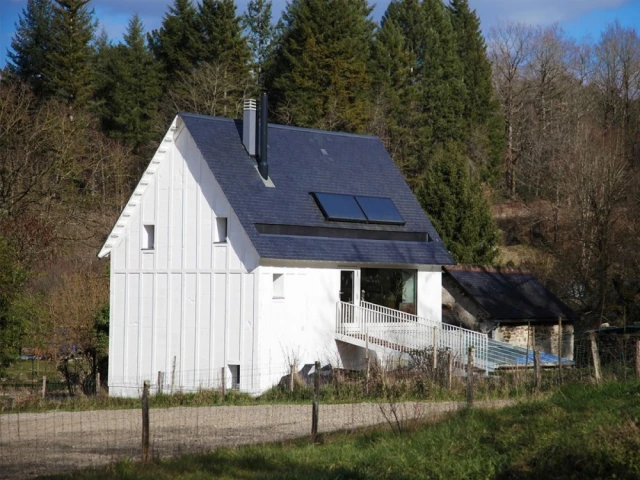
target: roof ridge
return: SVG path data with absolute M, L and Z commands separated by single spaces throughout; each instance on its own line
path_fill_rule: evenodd
M 454 271 L 482 273 L 490 273 L 513 274 L 521 274 L 532 275 L 532 271 L 521 268 L 509 267 L 498 267 L 478 265 L 468 265 L 458 264 L 454 266 L 449 266 L 445 267 L 447 271 Z
M 269 128 L 292 130 L 309 133 L 328 134 L 328 135 L 372 139 L 379 139 L 379 137 L 372 135 L 336 131 L 332 131 L 287 125 L 272 123 L 268 123 Z M 213 116 L 188 112 L 179 112 L 178 115 L 211 120 L 216 121 L 220 121 L 231 122 L 242 121 L 242 119 L 236 119 L 228 117 Z

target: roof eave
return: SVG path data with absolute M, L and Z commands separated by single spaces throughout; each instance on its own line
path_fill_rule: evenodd
M 175 138 L 175 135 L 178 129 L 178 116 L 176 116 L 147 167 L 123 210 L 114 225 L 110 233 L 98 254 L 98 258 L 103 258 L 109 255 L 113 248 L 118 246 L 125 234 L 131 216 L 134 210 L 139 207 L 141 199 L 151 180 L 157 171 L 161 163 L 166 157 Z

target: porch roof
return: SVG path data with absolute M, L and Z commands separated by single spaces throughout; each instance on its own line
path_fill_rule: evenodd
M 560 317 L 570 321 L 574 320 L 576 316 L 575 312 L 543 285 L 535 276 L 530 273 L 512 269 L 496 269 L 480 267 L 457 266 L 445 268 L 445 274 L 453 278 L 457 285 L 478 304 L 495 320 L 517 321 L 522 320 L 555 321 Z

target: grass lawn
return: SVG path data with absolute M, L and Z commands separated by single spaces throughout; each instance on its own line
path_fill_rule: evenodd
M 41 384 L 43 375 L 58 382 L 60 375 L 56 368 L 56 363 L 52 361 L 35 359 L 33 360 L 16 360 L 4 371 L 0 380 L 1 383 L 34 383 Z
M 357 434 L 338 434 L 327 436 L 322 444 L 313 445 L 304 440 L 288 443 L 221 449 L 206 455 L 188 456 L 160 461 L 145 465 L 129 462 L 120 462 L 106 469 L 80 472 L 57 478 L 76 479 L 95 479 L 104 478 L 161 480 L 166 479 L 195 480 L 215 478 L 232 479 L 447 479 L 594 479 L 599 478 L 640 479 L 640 381 L 624 383 L 610 383 L 604 386 L 568 385 L 543 400 L 533 401 L 497 411 L 469 410 L 453 415 L 450 419 L 431 425 L 418 426 L 412 431 L 396 435 L 388 430 L 369 431 Z

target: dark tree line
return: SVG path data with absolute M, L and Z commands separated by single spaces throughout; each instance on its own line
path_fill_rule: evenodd
M 132 15 L 122 41 L 113 41 L 102 31 L 88 0 L 29 0 L 17 22 L 0 91 L 0 261 L 17 267 L 19 282 L 1 291 L 13 292 L 0 300 L 0 331 L 20 332 L 20 318 L 43 318 L 42 325 L 31 332 L 46 332 L 63 309 L 53 304 L 74 289 L 94 285 L 77 275 L 92 270 L 101 280 L 83 294 L 98 306 L 106 280 L 90 259 L 121 208 L 171 118 L 179 111 L 240 118 L 243 99 L 269 91 L 271 121 L 305 127 L 379 135 L 456 259 L 462 263 L 507 263 L 511 246 L 534 246 L 538 255 L 514 260 L 533 268 L 562 295 L 601 320 L 619 314 L 636 316 L 637 255 L 632 254 L 637 231 L 634 183 L 640 149 L 640 45 L 636 32 L 613 24 L 596 44 L 576 43 L 556 27 L 542 29 L 518 24 L 505 24 L 484 35 L 468 0 L 393 0 L 378 23 L 371 18 L 372 5 L 366 0 L 291 0 L 278 20 L 273 17 L 271 0 L 250 0 L 246 12 L 239 13 L 233 0 L 173 0 L 159 28 L 148 33 L 137 14 Z M 514 210 L 519 222 L 500 221 L 505 243 L 498 258 L 499 234 L 491 214 L 491 203 Z M 78 310 L 75 323 L 89 326 L 89 311 Z M 20 292 L 29 292 L 34 302 L 22 302 Z

